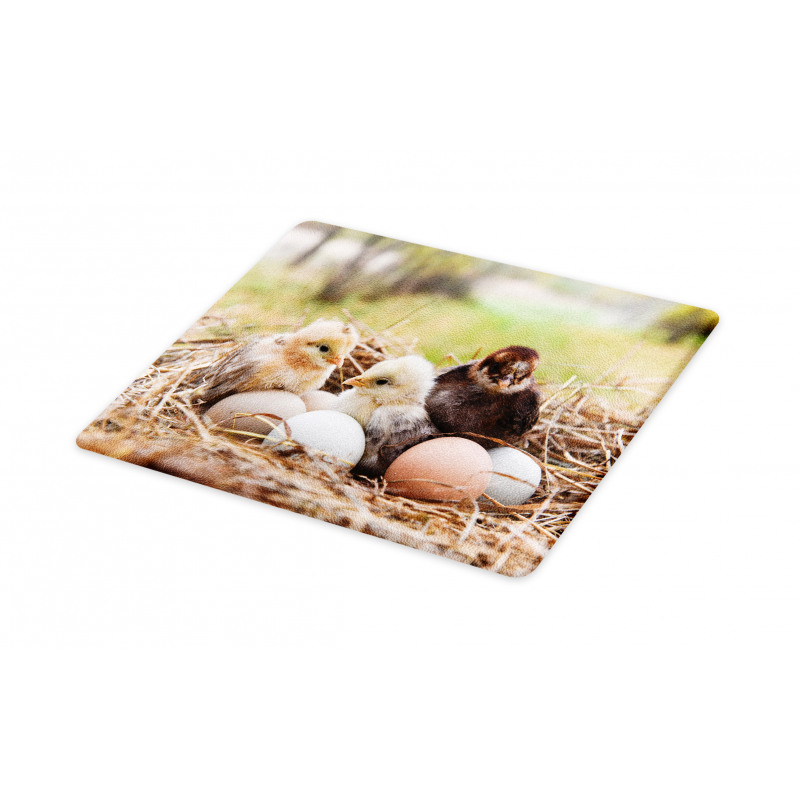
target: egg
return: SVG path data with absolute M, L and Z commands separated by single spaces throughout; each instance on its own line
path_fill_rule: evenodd
M 361 459 L 365 449 L 365 438 L 363 429 L 355 419 L 343 413 L 330 410 L 316 410 L 293 416 L 276 428 L 264 442 L 264 446 L 271 446 L 288 438 L 313 450 L 330 455 L 354 465 Z
M 491 476 L 492 462 L 486 450 L 474 442 L 460 437 L 441 437 L 415 445 L 403 453 L 390 465 L 385 474 L 387 489 L 390 493 L 413 499 L 452 501 L 466 499 L 476 499 L 484 492 Z
M 305 405 L 299 396 L 287 391 L 277 390 L 246 392 L 228 396 L 212 406 L 205 414 L 217 427 L 250 433 L 267 434 L 271 432 L 279 421 L 304 412 Z M 254 414 L 272 415 L 260 419 L 253 416 L 245 416 Z
M 331 393 L 320 390 L 305 392 L 300 396 L 304 403 L 306 411 L 324 410 L 328 410 L 332 409 L 337 400 L 337 396 Z
M 485 490 L 486 495 L 498 502 L 507 505 L 519 505 L 528 500 L 534 493 L 542 479 L 542 471 L 538 463 L 518 449 L 503 447 L 489 449 L 488 454 L 491 460 L 493 473 Z

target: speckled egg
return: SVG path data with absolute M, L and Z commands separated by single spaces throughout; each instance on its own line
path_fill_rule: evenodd
M 492 462 L 486 451 L 473 441 L 457 437 L 441 437 L 418 444 L 401 454 L 389 467 L 385 474 L 387 489 L 390 493 L 413 499 L 452 501 L 477 498 L 484 492 L 491 476 Z
M 211 407 L 206 413 L 211 422 L 218 427 L 248 433 L 269 434 L 280 421 L 304 412 L 305 405 L 299 396 L 289 392 L 280 390 L 269 390 L 240 393 L 226 397 Z M 262 418 L 250 415 L 264 415 Z
M 542 470 L 536 461 L 517 449 L 505 447 L 499 447 L 488 450 L 492 465 L 493 473 L 485 490 L 486 495 L 505 505 L 517 505 L 525 503 L 534 493 L 542 478 Z
M 331 410 L 334 406 L 337 400 L 337 396 L 331 393 L 320 390 L 306 392 L 300 396 L 304 403 L 307 411 L 324 410 Z
M 352 465 L 356 464 L 362 457 L 365 447 L 365 436 L 360 424 L 353 418 L 343 413 L 330 410 L 316 410 L 291 417 L 273 431 L 265 441 L 264 446 L 271 446 L 288 438 L 313 450 L 333 456 Z

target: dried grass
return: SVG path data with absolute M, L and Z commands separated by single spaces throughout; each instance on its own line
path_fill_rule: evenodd
M 526 575 L 537 566 L 638 430 L 661 394 L 653 384 L 637 385 L 613 368 L 588 386 L 573 378 L 560 386 L 542 386 L 545 397 L 540 420 L 528 436 L 525 450 L 542 465 L 544 479 L 529 503 L 519 506 L 503 506 L 490 499 L 457 503 L 415 501 L 387 494 L 383 483 L 353 477 L 343 463 L 295 444 L 264 448 L 259 437 L 233 437 L 211 428 L 188 400 L 207 366 L 236 345 L 232 340 L 203 333 L 219 320 L 205 319 L 165 353 L 77 438 L 81 447 L 430 552 L 512 576 Z M 334 374 L 324 388 L 339 392 L 344 381 L 383 359 L 414 352 L 415 343 L 398 335 L 399 324 L 379 334 L 360 325 L 362 340 L 338 374 Z M 633 410 L 630 402 L 620 402 L 621 393 L 640 392 L 645 401 Z

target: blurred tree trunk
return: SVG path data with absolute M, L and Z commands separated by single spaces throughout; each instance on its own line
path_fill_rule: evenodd
M 341 228 L 335 226 L 319 224 L 314 227 L 320 227 L 323 231 L 322 238 L 310 248 L 306 250 L 289 262 L 289 267 L 296 267 L 303 263 L 320 250 L 323 246 L 340 232 Z
M 376 255 L 375 246 L 385 238 L 378 235 L 370 235 L 364 241 L 362 248 L 355 257 L 340 265 L 324 284 L 317 294 L 317 298 L 325 302 L 339 302 L 346 296 L 355 279 L 359 277 L 366 264 Z
M 490 262 L 418 245 L 407 245 L 403 269 L 396 270 L 379 284 L 373 286 L 368 299 L 377 299 L 382 296 L 409 294 L 436 294 L 447 297 L 462 299 L 468 296 L 472 286 L 486 271 Z

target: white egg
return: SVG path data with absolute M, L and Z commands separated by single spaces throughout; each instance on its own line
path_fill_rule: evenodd
M 252 433 L 265 435 L 271 432 L 279 421 L 304 412 L 305 408 L 303 400 L 295 394 L 281 390 L 269 390 L 247 392 L 231 395 L 213 405 L 206 413 L 209 420 L 217 427 L 222 429 L 240 431 L 244 437 Z
M 354 465 L 361 459 L 365 448 L 365 436 L 360 424 L 353 418 L 343 413 L 330 410 L 317 410 L 299 414 L 288 419 L 274 430 L 264 442 L 265 448 L 288 438 L 311 449 L 333 456 Z
M 333 408 L 337 402 L 337 396 L 331 393 L 320 390 L 312 390 L 301 395 L 307 411 L 324 410 L 329 410 Z
M 541 480 L 542 471 L 539 465 L 530 457 L 516 449 L 505 447 L 500 447 L 487 450 L 492 462 L 493 473 L 484 493 L 501 504 L 508 505 L 521 505 L 533 495 Z

